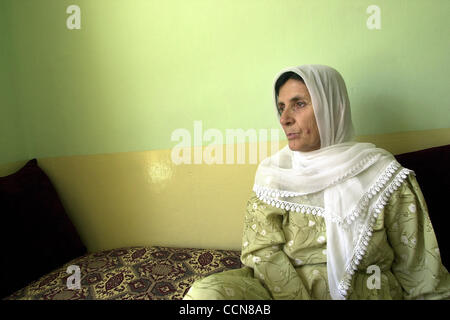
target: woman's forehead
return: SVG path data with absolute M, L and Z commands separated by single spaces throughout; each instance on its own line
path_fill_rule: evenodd
M 310 97 L 309 92 L 305 84 L 298 80 L 290 79 L 280 88 L 279 95 L 276 99 L 281 103 L 294 102 L 301 99 L 309 99 Z

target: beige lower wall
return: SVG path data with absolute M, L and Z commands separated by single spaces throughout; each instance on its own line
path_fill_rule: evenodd
M 100 250 L 135 245 L 161 245 L 166 246 L 229 249 L 240 249 L 244 215 L 246 203 L 251 191 L 257 164 L 224 164 L 220 165 L 194 164 L 175 165 L 171 160 L 171 150 L 156 150 L 151 151 L 79 156 L 44 158 L 38 160 L 38 164 L 48 175 L 56 187 L 64 206 L 90 252 Z M 358 141 L 370 142 L 395 154 L 419 150 L 432 147 L 450 144 L 450 129 L 407 132 L 373 136 L 359 136 Z M 0 177 L 14 172 L 24 165 L 26 160 L 12 163 L 0 165 Z M 279 143 L 280 148 L 286 145 L 286 140 Z

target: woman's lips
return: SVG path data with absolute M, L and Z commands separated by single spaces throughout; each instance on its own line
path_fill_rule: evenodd
M 299 133 L 291 133 L 287 134 L 287 136 L 288 140 L 291 140 L 297 138 L 299 135 Z

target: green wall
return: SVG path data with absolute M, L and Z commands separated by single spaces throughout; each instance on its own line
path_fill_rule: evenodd
M 14 90 L 13 81 L 14 83 L 13 75 L 14 76 L 11 63 L 13 60 L 11 46 L 10 17 L 6 3 L 0 0 L 0 162 L 7 162 L 24 159 L 28 157 L 27 147 L 24 138 L 24 130 L 20 127 L 19 112 L 19 108 L 16 102 L 16 98 L 17 94 Z
M 203 129 L 216 128 L 224 133 L 227 128 L 260 129 L 279 128 L 272 105 L 272 81 L 276 73 L 284 67 L 310 63 L 328 64 L 342 73 L 349 91 L 356 131 L 358 135 L 444 128 L 450 127 L 450 79 L 450 43 L 444 38 L 449 26 L 450 0 L 234 0 L 69 0 L 0 0 L 1 40 L 0 163 L 31 158 L 162 149 L 169 149 L 178 143 L 169 139 L 174 129 L 185 128 L 192 132 L 194 120 L 202 120 Z M 81 30 L 66 29 L 66 7 L 75 3 L 81 7 Z M 381 30 L 368 30 L 366 8 L 373 3 L 381 8 Z

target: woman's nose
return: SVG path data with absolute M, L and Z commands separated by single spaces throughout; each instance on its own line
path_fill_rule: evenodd
M 280 116 L 280 124 L 284 126 L 292 124 L 293 119 L 289 114 L 289 113 L 286 109 L 284 110 L 283 110 Z

